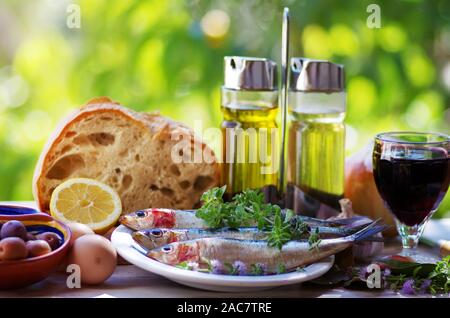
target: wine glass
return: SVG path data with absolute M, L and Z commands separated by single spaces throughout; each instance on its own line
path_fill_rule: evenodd
M 421 261 L 415 251 L 426 223 L 437 209 L 447 191 L 450 180 L 450 136 L 444 134 L 434 133 L 406 132 L 389 132 L 376 135 L 373 153 L 373 165 L 375 182 L 378 190 L 385 204 L 395 218 L 397 229 L 401 237 L 403 249 L 402 255 L 411 257 L 417 261 Z

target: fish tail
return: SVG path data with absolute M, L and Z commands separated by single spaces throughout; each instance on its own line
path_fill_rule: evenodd
M 356 233 L 349 236 L 348 237 L 351 241 L 355 241 L 356 242 L 365 240 L 373 236 L 374 235 L 383 231 L 388 227 L 384 225 L 377 225 L 381 219 L 377 219 Z

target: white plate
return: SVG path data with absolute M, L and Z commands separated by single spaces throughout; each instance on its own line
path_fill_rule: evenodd
M 112 234 L 111 241 L 116 248 L 119 254 L 127 261 L 147 271 L 154 273 L 181 284 L 196 288 L 215 291 L 238 292 L 260 290 L 299 283 L 314 279 L 326 273 L 332 266 L 334 262 L 334 256 L 329 257 L 316 263 L 306 266 L 304 271 L 274 275 L 260 276 L 240 276 L 220 275 L 190 271 L 167 265 L 149 258 L 140 252 L 141 248 L 135 243 L 131 236 L 132 231 L 121 224 Z

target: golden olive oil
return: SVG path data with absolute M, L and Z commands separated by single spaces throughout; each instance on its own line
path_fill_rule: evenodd
M 344 190 L 344 171 L 345 127 L 343 123 L 345 113 L 341 112 L 335 113 L 321 113 L 317 114 L 297 113 L 293 111 L 291 114 L 291 123 L 289 131 L 288 148 L 288 162 L 290 163 L 288 169 L 288 181 L 291 186 L 296 186 L 303 192 L 315 199 L 332 207 L 339 208 L 338 200 L 342 198 Z
M 222 162 L 222 184 L 227 184 L 227 198 L 231 198 L 235 194 L 247 189 L 262 189 L 273 186 L 276 190 L 278 166 L 278 140 L 276 120 L 277 112 L 277 107 L 242 105 L 235 107 L 222 106 L 223 119 L 222 126 L 223 141 Z

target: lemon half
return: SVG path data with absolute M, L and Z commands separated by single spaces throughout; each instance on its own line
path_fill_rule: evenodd
M 121 214 L 122 210 L 122 206 L 120 198 L 116 191 L 109 186 L 96 180 L 85 178 L 74 178 L 61 183 L 52 193 L 50 204 L 50 212 L 53 217 L 65 223 L 71 223 L 75 222 L 85 224 L 98 234 L 102 234 L 108 231 L 111 227 L 115 225 Z

